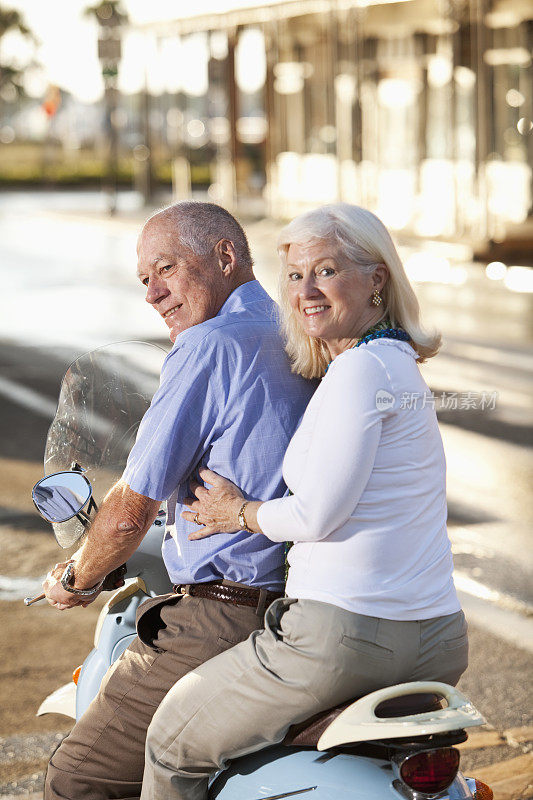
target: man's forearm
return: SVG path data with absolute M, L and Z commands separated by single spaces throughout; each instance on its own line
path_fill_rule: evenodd
M 132 491 L 125 483 L 118 482 L 111 490 L 104 500 L 90 529 L 87 539 L 76 555 L 75 576 L 74 584 L 76 588 L 89 588 L 97 584 L 110 572 L 123 564 L 136 550 L 158 513 L 160 502 L 151 499 Z

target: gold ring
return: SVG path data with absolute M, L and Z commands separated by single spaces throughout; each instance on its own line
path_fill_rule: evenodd
M 197 512 L 194 517 L 194 521 L 196 525 L 201 526 L 202 524 L 199 520 L 199 512 Z

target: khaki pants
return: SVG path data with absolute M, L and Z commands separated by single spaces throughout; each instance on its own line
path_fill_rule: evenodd
M 112 798 L 130 800 L 139 799 L 144 765 L 144 755 L 146 731 L 154 713 L 169 689 L 184 675 L 212 657 L 233 646 L 262 626 L 264 610 L 207 599 L 169 595 L 147 601 L 139 608 L 137 624 L 139 636 L 132 645 L 108 671 L 98 695 L 53 756 L 49 765 L 45 788 L 45 800 L 105 800 Z
M 403 622 L 386 620 L 355 614 L 329 604 L 307 600 L 279 599 L 270 606 L 265 616 L 265 630 L 254 633 L 247 640 L 189 673 L 167 695 L 154 716 L 148 732 L 142 800 L 206 800 L 209 776 L 226 765 L 227 761 L 281 741 L 291 724 L 302 721 L 313 714 L 388 685 L 414 680 L 429 679 L 455 684 L 467 665 L 468 650 L 466 621 L 462 612 L 428 620 Z

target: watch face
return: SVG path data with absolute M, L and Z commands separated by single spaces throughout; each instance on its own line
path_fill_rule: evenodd
M 63 588 L 68 590 L 71 586 L 73 575 L 73 563 L 69 563 L 66 567 L 60 581 Z
M 95 586 L 89 589 L 78 589 L 74 588 L 75 576 L 74 572 L 75 568 L 75 562 L 70 562 L 67 566 L 60 580 L 62 587 L 69 592 L 84 597 L 90 596 L 102 586 L 103 580 Z

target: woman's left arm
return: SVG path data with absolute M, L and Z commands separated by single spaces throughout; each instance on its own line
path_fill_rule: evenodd
M 383 411 L 377 400 L 378 392 L 385 390 L 392 398 L 392 389 L 389 377 L 383 363 L 368 348 L 342 354 L 332 365 L 313 402 L 321 401 L 313 420 L 309 446 L 299 465 L 301 472 L 292 496 L 264 502 L 258 510 L 258 521 L 264 534 L 274 541 L 318 541 L 325 538 L 340 527 L 352 516 L 372 473 L 381 436 L 383 419 L 390 411 Z

